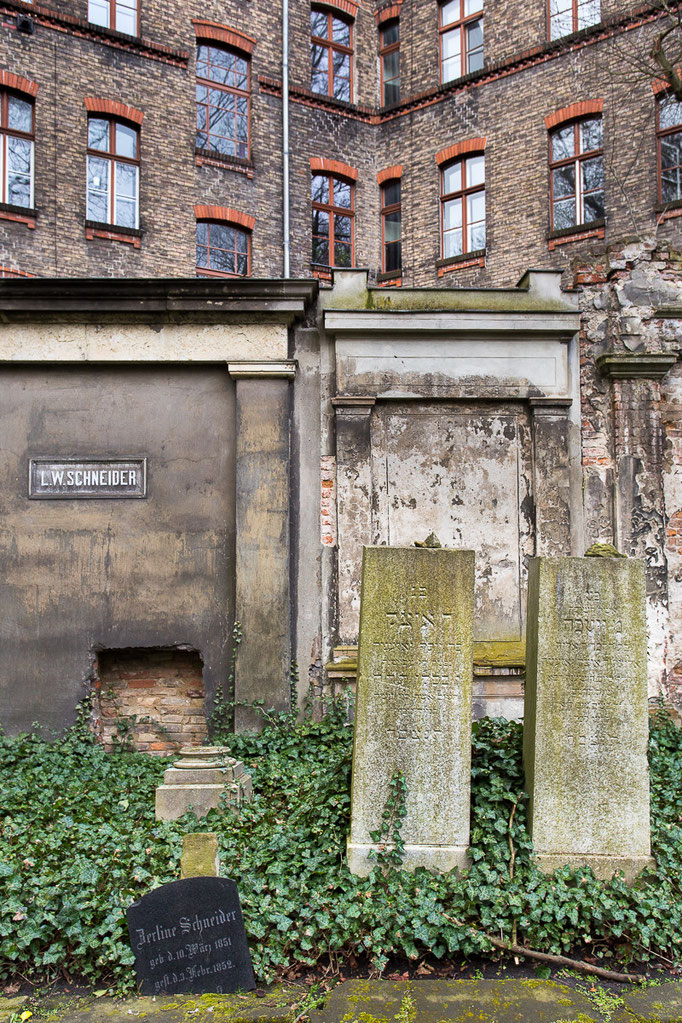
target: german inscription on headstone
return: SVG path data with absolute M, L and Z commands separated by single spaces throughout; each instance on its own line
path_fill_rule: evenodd
M 242 990 L 253 990 L 255 983 L 236 883 L 228 878 L 196 877 L 166 884 L 154 890 L 129 907 L 127 916 L 131 945 L 135 958 L 136 973 L 144 994 L 205 993 L 231 993 Z
M 34 458 L 29 460 L 29 499 L 98 499 L 145 498 L 147 491 L 147 459 L 141 458 L 79 459 L 69 458 Z
M 524 738 L 525 780 L 530 797 L 530 824 L 537 864 L 548 873 L 563 865 L 589 865 L 598 877 L 608 878 L 621 868 L 629 879 L 650 864 L 649 793 L 647 754 L 648 723 L 644 563 L 638 561 L 607 558 L 544 558 L 530 559 L 529 580 Z
M 357 697 L 353 761 L 351 831 L 347 846 L 349 867 L 356 874 L 367 875 L 374 866 L 369 852 L 376 849 L 370 833 L 382 829 L 382 816 L 394 772 L 403 771 L 407 787 L 406 814 L 400 834 L 405 844 L 404 868 L 424 866 L 443 872 L 466 865 L 469 834 L 474 552 L 445 549 L 365 547 L 363 561 Z

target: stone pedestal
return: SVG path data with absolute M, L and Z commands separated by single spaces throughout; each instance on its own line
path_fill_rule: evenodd
M 208 876 L 219 877 L 219 850 L 218 835 L 214 833 L 188 833 L 183 836 L 183 850 L 181 858 L 181 879 Z
M 524 757 L 527 790 L 530 795 L 530 826 L 537 864 L 548 873 L 565 864 L 590 866 L 598 877 L 607 878 L 622 869 L 629 880 L 651 863 L 650 850 L 647 745 L 648 725 L 644 562 L 605 558 L 535 558 L 530 560 L 527 638 L 527 670 L 524 729 Z
M 180 749 L 181 759 L 164 773 L 164 783 L 156 789 L 156 819 L 174 820 L 186 813 L 191 806 L 198 817 L 205 816 L 209 810 L 219 808 L 221 797 L 225 792 L 227 804 L 239 805 L 250 800 L 252 795 L 251 777 L 245 773 L 243 765 L 231 756 L 228 747 L 195 747 Z
M 474 552 L 439 549 L 365 547 L 363 560 L 357 696 L 353 761 L 351 831 L 347 846 L 349 869 L 358 875 L 368 875 L 374 864 L 368 853 L 376 847 L 369 834 L 382 828 L 382 815 L 394 772 L 402 770 L 407 784 L 406 813 L 401 833 L 405 846 L 404 868 L 423 866 L 443 872 L 466 865 L 469 833 L 474 567 Z

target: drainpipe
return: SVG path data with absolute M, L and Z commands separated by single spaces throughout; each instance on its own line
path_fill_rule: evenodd
M 288 0 L 282 0 L 282 105 L 283 127 L 283 149 L 282 153 L 283 167 L 283 277 L 290 278 L 290 207 L 289 200 L 290 196 L 289 175 L 289 91 L 288 68 L 289 32 L 289 5 Z

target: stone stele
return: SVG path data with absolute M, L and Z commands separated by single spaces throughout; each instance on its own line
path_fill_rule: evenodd
M 218 833 L 188 833 L 183 836 L 183 849 L 181 859 L 181 879 L 204 876 L 219 877 L 219 850 Z
M 228 747 L 183 747 L 180 751 L 180 759 L 170 768 L 164 772 L 164 783 L 156 789 L 155 800 L 156 820 L 174 820 L 185 814 L 191 807 L 198 817 L 203 817 L 212 809 L 218 808 L 224 792 L 228 804 L 240 805 L 244 802 L 250 801 L 252 794 L 251 778 L 244 770 L 242 763 L 231 757 Z
M 529 576 L 524 737 L 524 760 L 527 790 L 530 796 L 529 818 L 537 865 L 548 873 L 561 866 L 590 866 L 597 877 L 608 878 L 621 869 L 629 881 L 650 864 L 649 793 L 647 754 L 648 719 L 644 564 L 640 561 L 594 558 L 547 557 L 530 559 Z
M 401 770 L 407 783 L 406 814 L 400 835 L 405 844 L 404 868 L 423 866 L 443 872 L 466 865 L 469 839 L 473 613 L 474 601 L 474 552 L 448 549 L 365 547 L 363 559 L 357 689 L 352 778 L 351 831 L 347 846 L 349 868 L 354 874 L 368 875 L 375 862 L 368 854 L 376 847 L 369 833 L 380 830 L 390 782 L 395 772 Z

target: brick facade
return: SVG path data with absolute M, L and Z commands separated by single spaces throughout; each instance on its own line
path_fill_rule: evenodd
M 643 46 L 656 25 L 652 8 L 603 0 L 601 24 L 548 44 L 546 0 L 485 0 L 485 68 L 444 86 L 439 85 L 438 0 L 405 0 L 400 4 L 345 0 L 343 11 L 354 23 L 353 102 L 349 104 L 311 94 L 309 4 L 290 4 L 291 242 L 292 276 L 311 276 L 311 164 L 322 161 L 355 168 L 356 265 L 368 265 L 373 275 L 381 268 L 380 170 L 402 164 L 403 286 L 504 285 L 514 283 L 528 265 L 566 267 L 575 259 L 633 235 L 678 238 L 680 219 L 657 209 L 656 95 L 651 83 L 634 74 L 623 80 L 621 47 Z M 0 2 L 0 62 L 6 86 L 26 79 L 35 94 L 35 219 L 0 209 L 0 263 L 14 270 L 44 276 L 193 276 L 195 272 L 195 206 L 230 208 L 255 221 L 252 233 L 252 276 L 279 276 L 282 272 L 281 62 L 280 5 L 268 0 L 191 0 L 187 3 L 142 0 L 139 40 L 87 24 L 87 0 L 27 5 L 18 0 Z M 88 103 L 95 97 L 112 111 L 132 110 L 140 127 L 140 235 L 85 228 L 85 158 Z M 598 228 L 549 239 L 548 128 L 566 117 L 595 110 L 603 105 L 606 224 Z M 195 56 L 197 39 L 231 44 L 251 59 L 251 159 L 227 159 L 195 148 Z M 485 256 L 440 268 L 440 174 L 436 154 L 454 152 L 470 139 L 485 139 L 487 240 Z M 400 18 L 401 102 L 388 110 L 379 106 L 378 25 L 388 9 Z M 36 31 L 31 36 L 16 29 L 16 13 L 31 13 Z

